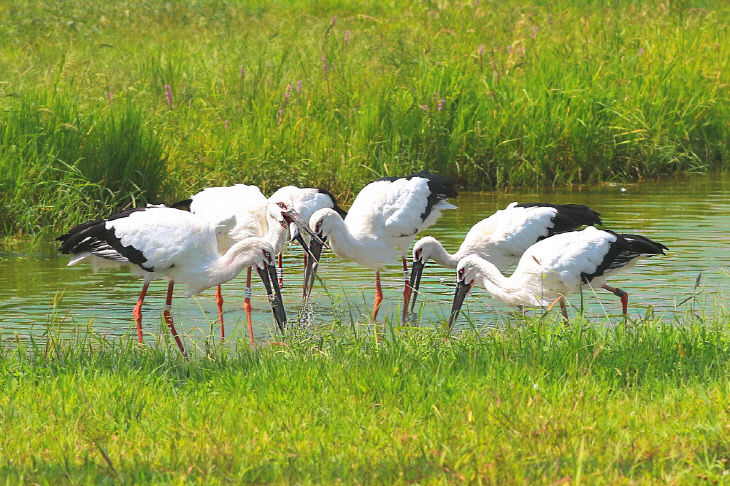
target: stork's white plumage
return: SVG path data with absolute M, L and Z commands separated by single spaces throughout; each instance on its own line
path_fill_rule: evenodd
M 288 223 L 285 219 L 280 208 L 271 204 L 258 187 L 251 185 L 237 184 L 232 186 L 206 188 L 195 194 L 188 200 L 172 205 L 178 207 L 187 203 L 191 212 L 203 218 L 217 228 L 219 250 L 223 252 L 242 239 L 254 236 L 263 238 L 271 244 L 277 254 L 286 246 L 288 235 Z
M 457 196 L 455 181 L 424 171 L 402 178 L 389 177 L 377 180 L 362 189 L 351 206 L 345 219 L 331 209 L 322 209 L 315 212 L 310 221 L 310 227 L 323 238 L 330 238 L 331 246 L 336 255 L 376 271 L 376 293 L 372 319 L 376 319 L 382 297 L 379 272 L 390 262 L 396 251 L 400 252 L 406 277 L 404 293 L 404 318 L 410 294 L 406 257 L 410 244 L 417 233 L 433 224 L 443 210 L 456 208 L 447 202 L 445 198 Z M 317 257 L 322 248 L 313 241 L 312 252 Z M 309 292 L 314 279 L 313 270 L 309 285 Z
M 413 258 L 410 285 L 415 293 L 411 305 L 412 311 L 416 303 L 422 275 L 425 265 L 431 258 L 442 267 L 455 269 L 459 261 L 469 255 L 476 255 L 490 262 L 502 272 L 516 263 L 526 250 L 540 240 L 556 234 L 575 230 L 582 226 L 602 224 L 598 213 L 586 206 L 573 204 L 553 205 L 545 203 L 520 204 L 513 202 L 504 209 L 498 211 L 474 225 L 467 234 L 457 252 L 453 254 L 448 253 L 440 242 L 432 237 L 424 237 L 415 244 L 412 252 Z
M 565 297 L 575 292 L 583 285 L 589 285 L 594 288 L 602 287 L 621 298 L 624 316 L 627 312 L 628 294 L 620 289 L 608 286 L 605 282 L 607 278 L 620 271 L 632 268 L 641 259 L 664 253 L 666 246 L 639 235 L 619 234 L 590 226 L 583 230 L 559 234 L 540 241 L 529 248 L 522 256 L 514 273 L 509 277 L 504 277 L 495 265 L 477 255 L 470 255 L 461 260 L 457 267 L 457 287 L 451 312 L 450 325 L 454 322 L 465 297 L 474 284 L 483 287 L 494 297 L 510 305 L 525 306 L 551 306 L 559 301 L 567 321 L 567 313 L 564 301 Z
M 272 299 L 272 306 L 277 322 L 282 329 L 286 318 L 276 282 L 270 283 L 270 277 L 276 273 L 273 264 L 273 249 L 267 241 L 254 237 L 244 239 L 233 245 L 223 254 L 219 253 L 215 227 L 199 216 L 172 208 L 157 207 L 132 209 L 108 217 L 80 224 L 58 238 L 62 243 L 60 249 L 62 253 L 75 255 L 68 265 L 101 259 L 131 266 L 134 272 L 145 279 L 144 287 L 134 311 L 139 341 L 142 342 L 141 308 L 150 281 L 163 277 L 169 280 L 165 313 L 165 319 L 183 355 L 184 349 L 175 329 L 170 312 L 173 287 L 175 282 L 186 283 L 186 295 L 196 294 L 207 288 L 233 279 L 243 268 L 256 266 Z

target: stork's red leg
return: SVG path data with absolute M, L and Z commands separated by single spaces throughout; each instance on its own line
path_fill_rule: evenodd
M 283 278 L 284 274 L 283 265 L 283 253 L 278 254 L 278 283 L 280 288 L 284 287 L 283 286 Z
M 382 337 L 379 332 L 377 320 L 378 311 L 383 300 L 383 296 L 381 284 L 380 279 L 379 271 L 376 271 L 375 278 L 376 291 L 374 301 L 372 318 L 374 322 L 375 328 L 375 333 L 377 341 L 380 342 L 382 341 Z
M 147 290 L 150 282 L 145 282 L 137 303 L 134 308 L 133 312 L 133 316 L 136 324 L 138 337 L 138 342 L 143 344 L 142 329 L 142 316 L 141 309 L 143 301 L 146 295 Z
M 560 296 L 560 304 L 562 313 L 567 324 L 568 321 L 569 322 L 568 314 L 564 296 Z
M 380 280 L 379 271 L 376 271 L 375 278 L 376 292 L 374 301 L 372 318 L 374 321 L 377 320 L 377 315 L 381 304 L 383 300 L 383 296 L 381 284 Z
M 607 290 L 620 298 L 622 305 L 623 315 L 625 316 L 627 315 L 628 301 L 628 293 L 621 289 L 612 287 L 605 284 L 601 287 L 606 290 Z
M 221 342 L 223 342 L 225 335 L 224 331 L 223 312 L 223 299 L 220 285 L 218 285 L 216 292 L 216 301 L 218 309 L 219 320 L 220 326 L 220 334 Z
M 254 338 L 252 325 L 251 308 L 251 297 L 252 293 L 251 286 L 251 281 L 252 269 L 250 266 L 247 270 L 247 279 L 245 291 L 245 297 L 243 306 L 246 313 L 247 322 L 250 340 L 250 344 L 254 344 Z
M 182 355 L 186 358 L 189 358 L 185 350 L 182 342 L 175 328 L 171 314 L 171 303 L 174 285 L 174 281 L 170 280 L 168 287 L 168 291 L 167 295 L 165 308 L 163 313 L 166 324 L 170 327 L 170 331 L 176 342 L 179 348 Z
M 412 291 L 410 284 L 410 279 L 408 271 L 408 266 L 406 258 L 402 256 L 403 271 L 404 269 L 405 284 L 403 293 L 404 299 L 402 317 L 402 322 L 405 323 L 407 317 L 409 304 Z

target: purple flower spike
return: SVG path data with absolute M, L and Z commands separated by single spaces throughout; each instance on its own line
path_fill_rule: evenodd
M 172 108 L 172 98 L 171 87 L 168 83 L 164 85 L 165 90 L 165 94 L 167 103 L 170 108 Z
M 478 48 L 478 54 L 481 58 L 483 56 L 484 52 L 484 44 L 480 44 Z
M 326 76 L 328 69 L 328 65 L 326 55 L 323 54 L 321 57 L 323 71 L 325 74 Z
M 230 126 L 230 120 L 225 120 L 224 125 L 227 130 Z
M 644 53 L 644 48 L 642 47 L 640 47 L 637 52 L 638 57 L 639 56 L 642 56 Z
M 245 67 L 242 64 L 240 68 L 240 73 L 241 77 L 245 77 L 247 72 Z
M 345 43 L 349 43 L 350 37 L 350 31 L 345 29 L 344 38 Z
M 113 93 L 111 90 L 107 92 L 106 91 L 107 99 L 108 97 L 107 102 L 110 105 L 112 103 L 113 99 Z
M 297 94 L 301 94 L 302 90 L 302 80 L 298 80 L 296 84 L 296 90 Z
M 424 104 L 425 105 L 421 105 L 421 107 L 423 111 L 427 111 L 428 110 L 428 106 Z
M 474 0 L 474 6 L 477 7 L 478 7 L 479 4 L 479 0 Z
M 438 104 L 438 111 L 442 111 L 444 107 L 444 104 L 445 100 L 443 99 L 439 99 Z
M 532 39 L 536 39 L 538 30 L 538 28 L 537 26 L 533 26 L 532 28 L 532 32 L 531 37 Z
M 292 87 L 291 83 L 289 83 L 285 91 L 285 99 L 289 99 L 291 95 Z

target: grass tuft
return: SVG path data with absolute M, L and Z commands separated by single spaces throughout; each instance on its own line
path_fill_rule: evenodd
M 433 482 L 543 483 L 584 481 L 593 484 L 691 482 L 700 477 L 720 482 L 729 471 L 730 444 L 727 440 L 730 340 L 723 315 L 707 324 L 690 318 L 682 325 L 647 320 L 605 328 L 578 319 L 568 328 L 555 321 L 534 319 L 446 339 L 441 331 L 421 329 L 394 330 L 378 345 L 369 333 L 356 334 L 337 326 L 313 336 L 288 339 L 285 345 L 251 349 L 242 341 L 225 348 L 210 347 L 194 350 L 191 361 L 181 359 L 170 342 L 139 348 L 129 340 L 108 340 L 90 331 L 71 336 L 51 333 L 47 341 L 23 342 L 3 347 L 0 356 L 0 446 L 4 452 L 0 472 L 8 481 L 92 483 L 107 482 L 277 482 L 330 483 L 335 481 L 392 483 Z

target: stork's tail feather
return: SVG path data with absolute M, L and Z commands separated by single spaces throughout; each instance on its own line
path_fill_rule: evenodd
M 590 226 L 603 225 L 599 213 L 587 206 L 578 204 L 560 204 L 538 203 L 527 203 L 523 204 L 518 204 L 517 207 L 547 207 L 554 208 L 557 212 L 553 218 L 554 227 L 550 229 L 548 236 L 552 235 L 576 230 L 582 226 Z
M 329 196 L 332 201 L 333 205 L 332 209 L 338 213 L 343 219 L 347 216 L 347 212 L 339 206 L 336 199 L 332 193 L 326 189 L 320 188 L 316 188 L 319 192 L 328 196 Z
M 576 204 L 564 204 L 555 206 L 557 213 L 553 220 L 555 224 L 553 231 L 557 233 L 569 231 L 572 231 L 582 226 L 594 226 L 603 224 L 599 214 L 588 206 Z
M 84 258 L 72 258 L 71 265 L 76 263 L 91 255 L 101 258 L 121 263 L 134 263 L 149 271 L 144 265 L 146 259 L 141 251 L 131 246 L 124 247 L 113 229 L 108 229 L 106 223 L 126 217 L 135 212 L 145 210 L 145 208 L 133 208 L 114 214 L 104 219 L 99 219 L 82 223 L 72 228 L 66 233 L 56 239 L 62 243 L 59 249 L 60 253 L 79 255 L 84 254 Z
M 625 241 L 628 247 L 632 252 L 646 256 L 665 255 L 665 250 L 669 250 L 666 246 L 658 242 L 656 242 L 644 236 L 632 234 L 619 234 Z
M 428 186 L 432 194 L 438 195 L 440 199 L 444 199 L 458 196 L 457 186 L 457 182 L 455 178 L 438 174 L 433 174 L 426 170 L 423 170 L 408 177 L 422 177 L 428 180 Z
M 192 203 L 192 199 L 190 198 L 188 199 L 182 200 L 172 204 L 170 207 L 181 210 L 190 212 L 190 207 Z
M 59 236 L 54 240 L 62 242 L 61 251 L 64 253 L 70 253 L 67 251 L 63 251 L 63 247 L 67 247 L 66 242 L 73 237 L 83 232 L 83 231 L 96 225 L 99 223 L 105 221 L 102 219 L 98 219 L 85 222 L 75 226 L 68 231 L 64 234 Z
M 59 251 L 64 254 L 76 254 L 90 251 L 88 243 L 94 240 L 100 229 L 104 228 L 106 220 L 102 219 L 98 219 L 80 224 L 72 228 L 66 233 L 55 239 L 62 242 Z

